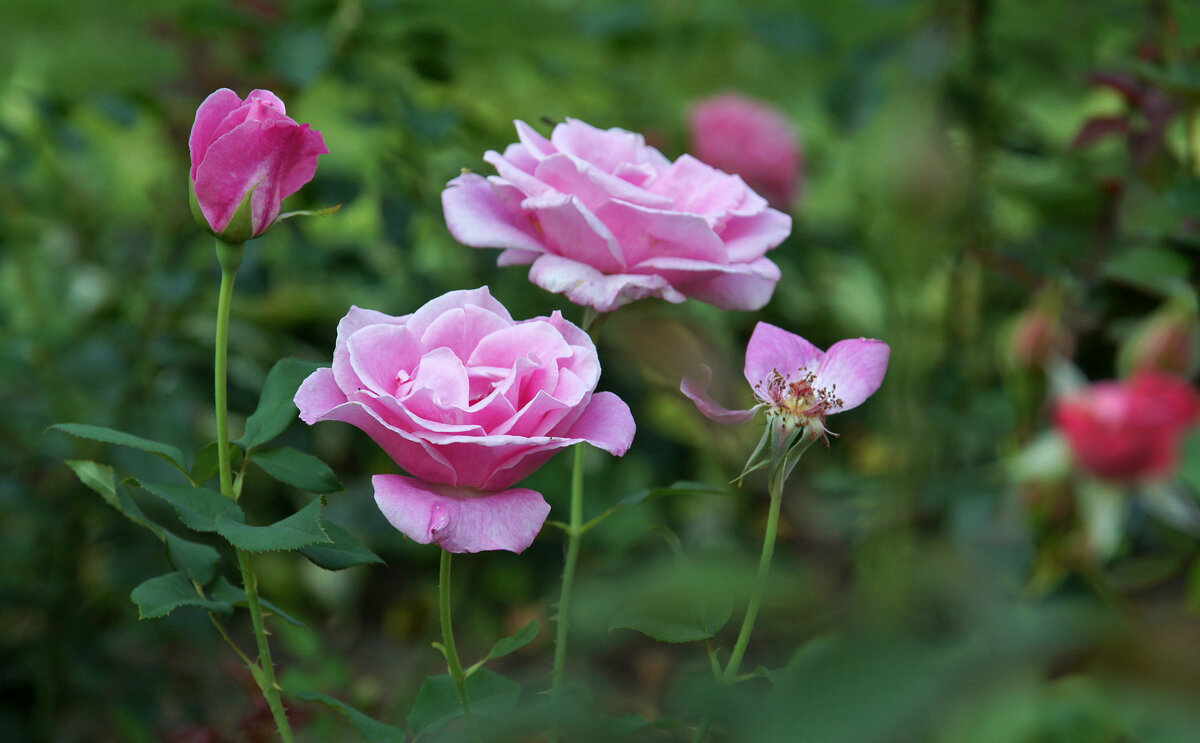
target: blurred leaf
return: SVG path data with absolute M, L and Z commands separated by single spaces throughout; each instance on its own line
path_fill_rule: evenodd
M 688 495 L 699 496 L 712 495 L 729 496 L 729 491 L 722 489 L 716 489 L 702 483 L 682 480 L 665 487 L 641 489 L 628 494 L 615 504 L 614 508 L 636 505 L 657 498 L 679 495 Z
M 178 571 L 149 579 L 135 588 L 131 594 L 131 598 L 138 607 L 140 618 L 156 618 L 168 615 L 176 608 L 183 606 L 196 606 L 210 611 L 227 614 L 232 612 L 232 607 L 228 602 L 208 600 L 201 597 L 192 582 L 184 572 Z
M 164 543 L 170 563 L 174 567 L 186 571 L 190 577 L 203 585 L 211 579 L 219 562 L 219 553 L 210 546 L 189 541 L 176 535 L 148 518 L 123 487 L 116 483 L 115 473 L 111 467 L 88 460 L 72 460 L 66 462 L 85 485 L 97 492 L 113 507 L 133 522 L 150 530 Z
M 344 715 L 363 738 L 371 743 L 403 743 L 406 739 L 406 734 L 402 729 L 379 722 L 356 709 L 335 698 L 319 692 L 308 690 L 298 690 L 290 694 L 303 701 L 314 701 L 319 702 Z
M 1190 265 L 1188 260 L 1172 250 L 1156 247 L 1143 247 L 1127 251 L 1108 261 L 1104 266 L 1104 273 L 1107 278 L 1134 286 L 1152 294 L 1169 297 L 1180 285 L 1185 283 L 1190 272 Z
M 252 461 L 271 477 L 284 483 L 305 491 L 321 494 L 337 492 L 343 489 L 342 483 L 328 466 L 318 458 L 290 447 L 281 447 L 273 449 L 255 452 L 251 457 Z
M 448 674 L 426 678 L 419 690 L 408 717 L 409 726 L 415 737 L 437 731 L 456 718 L 462 716 L 462 710 L 453 680 Z M 519 684 L 485 668 L 467 678 L 466 685 L 473 715 L 478 717 L 501 716 L 515 706 L 520 696 L 521 688 Z
M 221 577 L 216 581 L 211 591 L 211 596 L 213 600 L 223 601 L 240 608 L 248 608 L 247 596 L 244 590 L 228 582 L 225 578 Z M 292 614 L 282 609 L 275 604 L 259 596 L 259 602 L 262 607 L 294 626 L 301 627 L 307 627 L 306 623 Z
M 217 518 L 223 515 L 239 523 L 244 523 L 245 517 L 241 508 L 231 499 L 212 489 L 171 483 L 141 483 L 142 488 L 157 496 L 175 508 L 181 520 L 188 528 L 201 532 L 217 532 Z
M 335 571 L 365 564 L 384 564 L 383 560 L 371 550 L 362 544 L 349 532 L 334 522 L 323 520 L 321 526 L 332 542 L 327 544 L 319 543 L 300 548 L 299 552 L 315 564 L 327 570 Z
M 298 412 L 293 399 L 301 383 L 312 373 L 323 365 L 290 357 L 277 362 L 269 372 L 264 383 L 257 408 L 246 421 L 245 433 L 239 443 L 247 452 L 270 441 L 282 434 L 297 416 Z
M 540 631 L 540 626 L 537 620 L 532 620 L 511 636 L 503 638 L 496 642 L 486 655 L 466 672 L 472 674 L 485 663 L 490 660 L 508 655 L 531 643 L 536 638 Z
M 324 506 L 323 498 L 318 497 L 298 512 L 269 526 L 253 526 L 238 522 L 225 513 L 216 517 L 216 530 L 237 548 L 252 552 L 288 551 L 318 543 L 328 543 L 332 541 L 321 527 L 321 516 Z
M 86 424 L 70 423 L 50 425 L 49 430 L 59 430 L 74 436 L 133 448 L 154 454 L 171 463 L 187 476 L 189 474 L 184 465 L 184 457 L 181 451 L 176 447 L 108 428 Z

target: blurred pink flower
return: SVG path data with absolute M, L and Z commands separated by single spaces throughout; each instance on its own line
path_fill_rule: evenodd
M 517 322 L 485 288 L 451 292 L 400 318 L 353 307 L 339 324 L 332 368 L 319 369 L 303 383 L 294 398 L 305 423 L 339 419 L 363 430 L 412 476 L 378 475 L 373 478 L 376 501 L 390 523 L 420 544 L 434 542 L 453 553 L 499 549 L 521 552 L 534 540 L 550 509 L 537 491 L 510 487 L 537 469 L 561 449 L 585 441 L 620 457 L 629 447 L 636 428 L 628 406 L 611 392 L 594 392 L 601 370 L 591 338 L 559 314 Z
M 1174 474 L 1182 437 L 1200 418 L 1200 396 L 1185 379 L 1145 369 L 1126 381 L 1105 381 L 1092 384 L 1075 394 L 1058 400 L 1054 412 L 1056 424 L 1066 439 L 1075 459 L 1081 467 L 1099 477 L 1120 482 L 1167 478 Z
M 564 294 L 573 302 L 605 313 L 643 297 L 659 297 L 676 304 L 693 297 L 725 309 L 755 310 L 768 302 L 780 277 L 779 268 L 764 255 L 790 234 L 792 218 L 772 208 L 742 181 L 685 154 L 672 163 L 638 135 L 618 128 L 602 130 L 569 118 L 546 139 L 520 120 L 515 122 L 520 142 L 509 146 L 502 155 L 491 150 L 483 157 L 499 171 L 495 177 L 467 173 L 451 181 L 442 196 L 447 227 L 457 240 L 472 247 L 504 248 L 498 263 L 503 266 L 531 264 L 530 280 L 547 291 Z
M 198 109 L 189 140 L 193 205 L 198 221 L 227 242 L 239 243 L 266 232 L 279 215 L 282 202 L 314 177 L 318 156 L 329 152 L 319 131 L 312 130 L 308 124 L 300 125 L 287 116 L 284 103 L 270 91 L 254 89 L 244 101 L 232 90 L 222 88 L 209 95 Z M 245 222 L 233 218 L 248 196 L 250 214 Z
M 787 118 L 773 106 L 732 93 L 728 93 L 707 99 L 694 106 L 689 118 L 693 151 L 698 159 L 724 171 L 741 176 L 749 186 L 767 198 L 774 207 L 785 210 L 792 206 L 801 184 L 803 157 L 800 141 Z
M 706 417 L 720 423 L 739 423 L 749 421 L 758 409 L 765 409 L 770 419 L 789 430 L 802 431 L 810 438 L 827 435 L 824 423 L 827 416 L 857 407 L 878 390 L 886 373 L 891 348 L 883 341 L 861 338 L 838 341 L 825 353 L 804 338 L 761 321 L 756 327 L 747 346 L 744 373 L 759 403 L 747 410 L 729 410 L 708 398 L 707 388 L 711 381 L 711 368 L 702 365 L 699 378 L 684 377 L 680 390 L 692 400 Z

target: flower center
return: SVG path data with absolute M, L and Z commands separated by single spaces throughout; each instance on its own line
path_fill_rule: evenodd
M 760 382 L 754 389 L 756 397 L 768 407 L 767 415 L 780 418 L 787 424 L 809 428 L 813 434 L 824 436 L 828 433 L 824 426 L 825 417 L 844 406 L 843 400 L 837 396 L 836 383 L 827 388 L 816 386 L 816 373 L 801 367 L 794 375 L 784 376 L 777 368 L 764 383 Z

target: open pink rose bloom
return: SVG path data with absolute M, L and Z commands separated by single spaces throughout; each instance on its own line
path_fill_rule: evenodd
M 585 441 L 620 457 L 629 448 L 636 428 L 628 406 L 613 393 L 594 391 L 601 372 L 595 348 L 588 335 L 556 312 L 551 316 L 516 322 L 486 288 L 451 292 L 400 318 L 354 307 L 339 323 L 332 367 L 318 370 L 305 380 L 294 398 L 303 420 L 310 424 L 325 420 L 345 421 L 367 432 L 410 476 L 378 475 L 373 478 L 376 501 L 386 518 L 405 535 L 420 543 L 436 543 L 452 553 L 501 549 L 520 553 L 534 540 L 550 508 L 536 491 L 511 487 L 564 448 Z
M 857 407 L 878 390 L 885 375 L 890 355 L 890 347 L 882 341 L 862 338 L 838 341 L 825 353 L 802 337 L 761 321 L 756 327 L 747 346 L 744 373 L 759 403 L 747 410 L 728 410 L 709 398 L 707 388 L 711 381 L 711 370 L 703 365 L 700 378 L 684 377 L 680 390 L 692 400 L 706 417 L 720 423 L 740 423 L 749 421 L 761 407 L 770 415 L 804 429 L 812 436 L 825 435 L 824 421 L 827 416 Z
M 785 116 L 773 106 L 737 94 L 727 93 L 700 102 L 690 111 L 689 122 L 693 151 L 699 159 L 725 171 L 741 176 L 747 184 L 768 199 L 774 207 L 788 209 L 795 199 L 800 186 L 802 171 L 802 152 L 799 139 Z
M 1154 371 L 1142 371 L 1127 381 L 1107 381 L 1094 383 L 1077 393 L 1059 400 L 1055 409 L 1055 420 L 1079 465 L 1099 477 L 1120 482 L 1126 482 L 1171 477 L 1176 467 L 1182 438 L 1200 419 L 1200 396 L 1185 379 Z
M 503 155 L 491 150 L 483 158 L 497 169 L 498 175 L 486 177 L 468 173 L 453 179 L 443 193 L 444 214 L 451 234 L 467 246 L 501 248 L 500 266 L 531 264 L 529 280 L 548 291 L 565 295 L 573 302 L 605 313 L 640 298 L 658 297 L 677 304 L 693 297 L 725 309 L 756 310 L 768 302 L 781 275 L 778 267 L 764 255 L 790 234 L 792 218 L 772 208 L 737 176 L 728 175 L 686 154 L 672 162 L 644 142 L 643 136 L 617 128 L 602 130 L 570 118 L 545 138 L 520 120 L 515 123 L 520 141 L 507 147 Z
M 232 242 L 241 242 L 264 233 L 279 216 L 282 202 L 312 179 L 316 171 L 318 155 L 329 153 L 321 133 L 288 118 L 284 103 L 270 91 L 254 90 L 243 100 L 232 90 L 222 88 L 209 95 L 198 109 L 189 140 L 193 192 L 204 219 L 214 233 Z M 250 229 L 241 234 L 229 235 L 226 230 L 250 191 Z

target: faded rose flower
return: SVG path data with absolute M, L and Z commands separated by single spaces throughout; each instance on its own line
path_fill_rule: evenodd
M 190 136 L 192 205 L 198 222 L 226 242 L 241 243 L 266 231 L 278 218 L 283 201 L 312 179 L 316 170 L 318 156 L 329 152 L 320 132 L 299 124 L 287 116 L 284 103 L 270 91 L 254 89 L 244 101 L 232 90 L 222 88 L 211 94 L 199 107 Z
M 802 176 L 803 156 L 799 139 L 785 115 L 773 106 L 732 92 L 701 101 L 690 111 L 689 122 L 693 151 L 698 159 L 724 171 L 741 176 L 750 187 L 767 198 L 774 207 L 785 210 L 791 207 L 799 190 Z
M 637 134 L 620 129 L 601 130 L 570 118 L 545 138 L 521 121 L 515 122 L 520 142 L 507 147 L 503 155 L 490 150 L 483 158 L 497 169 L 498 176 L 462 175 L 451 181 L 441 197 L 450 234 L 467 246 L 501 248 L 500 266 L 531 264 L 529 280 L 548 291 L 564 294 L 573 302 L 605 313 L 643 297 L 658 297 L 677 304 L 691 297 L 726 309 L 755 310 L 767 304 L 780 277 L 779 268 L 764 255 L 790 234 L 792 218 L 772 208 L 742 181 L 685 154 L 672 163 Z
M 353 306 L 339 324 L 332 368 L 319 369 L 303 383 L 294 398 L 305 423 L 339 419 L 363 430 L 412 476 L 378 475 L 373 478 L 376 502 L 390 523 L 416 542 L 437 544 L 452 553 L 500 549 L 521 553 L 534 540 L 550 509 L 539 492 L 512 487 L 564 448 L 585 441 L 618 456 L 626 453 L 636 428 L 628 406 L 613 393 L 594 391 L 601 371 L 595 348 L 587 333 L 555 314 L 518 322 L 484 288 L 451 292 L 400 318 Z

